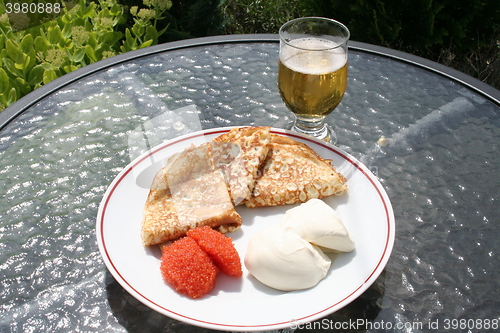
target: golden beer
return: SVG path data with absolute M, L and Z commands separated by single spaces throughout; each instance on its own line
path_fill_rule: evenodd
M 293 40 L 293 46 L 287 45 L 281 50 L 278 66 L 278 87 L 282 98 L 291 111 L 302 118 L 311 118 L 324 117 L 334 110 L 341 101 L 346 90 L 347 82 L 347 55 L 342 48 L 336 48 L 334 42 L 313 38 Z

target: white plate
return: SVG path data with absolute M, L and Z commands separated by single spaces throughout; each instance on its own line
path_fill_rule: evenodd
M 376 279 L 385 267 L 393 247 L 395 231 L 394 215 L 388 196 L 374 175 L 356 159 L 336 147 L 306 136 L 279 129 L 272 129 L 273 133 L 284 135 L 307 144 L 324 158 L 331 159 L 336 168 L 347 178 L 349 188 L 347 194 L 323 199 L 336 210 L 356 243 L 356 249 L 350 253 L 335 255 L 328 275 L 316 286 L 307 290 L 288 292 L 282 292 L 266 287 L 253 278 L 243 266 L 243 278 L 232 278 L 219 273 L 214 291 L 202 298 L 195 301 L 177 293 L 161 279 L 159 253 L 157 247 L 147 248 L 143 247 L 140 236 L 142 212 L 152 179 L 170 155 L 182 151 L 192 144 L 198 145 L 230 130 L 230 128 L 216 128 L 190 134 L 165 142 L 139 157 L 121 171 L 109 187 L 100 204 L 96 225 L 99 248 L 105 263 L 114 277 L 130 294 L 149 307 L 167 316 L 194 325 L 218 330 L 237 331 L 259 331 L 280 329 L 319 319 L 344 307 L 363 293 Z M 280 221 L 285 211 L 293 206 L 283 206 L 252 209 L 236 207 L 243 219 L 242 228 L 230 234 L 243 261 L 249 238 L 261 229 Z

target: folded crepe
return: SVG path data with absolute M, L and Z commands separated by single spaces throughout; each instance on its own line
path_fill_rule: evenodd
M 260 171 L 260 175 L 256 178 L 251 198 L 245 201 L 245 205 L 250 208 L 268 206 L 274 206 L 304 202 L 315 197 L 319 199 L 336 194 L 341 194 L 347 190 L 346 178 L 335 170 L 330 160 L 323 159 L 315 151 L 305 144 L 296 141 L 288 137 L 271 134 L 270 148 Z
M 214 144 L 213 152 L 215 167 L 222 170 L 227 183 L 233 204 L 238 205 L 243 203 L 251 197 L 254 186 L 260 167 L 268 154 L 270 141 L 271 137 L 270 132 L 270 127 L 242 127 L 240 128 L 235 128 L 226 133 L 219 136 L 213 140 Z M 218 149 L 218 143 L 224 149 Z
M 192 146 L 180 153 L 175 154 L 169 158 L 166 165 L 155 175 L 145 206 L 141 232 L 144 246 L 163 243 L 184 236 L 189 229 L 201 226 L 209 226 L 223 233 L 235 230 L 241 226 L 242 220 L 234 206 L 244 203 L 249 208 L 258 207 L 273 206 L 305 202 L 313 198 L 322 198 L 335 194 L 340 194 L 347 190 L 346 179 L 336 171 L 329 160 L 324 159 L 308 146 L 290 138 L 270 133 L 270 127 L 245 127 L 233 129 L 210 142 L 197 146 Z
M 223 233 L 230 232 L 240 227 L 242 223 L 241 217 L 234 209 L 222 171 L 216 168 L 213 161 L 211 143 L 206 143 L 197 147 L 193 146 L 169 158 L 166 165 L 155 176 L 145 205 L 141 233 L 142 239 L 145 246 L 158 244 L 184 236 L 189 229 L 204 226 L 209 226 Z M 228 144 L 224 148 L 219 145 L 219 150 L 226 151 L 233 149 Z

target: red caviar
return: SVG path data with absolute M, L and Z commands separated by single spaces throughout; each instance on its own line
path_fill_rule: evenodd
M 178 292 L 188 296 L 194 299 L 199 298 L 210 292 L 215 285 L 216 276 L 219 270 L 231 276 L 239 277 L 242 276 L 242 267 L 240 257 L 233 244 L 231 239 L 219 232 L 208 227 L 199 227 L 188 231 L 186 236 L 175 241 L 170 245 L 162 246 L 161 269 L 163 278 Z
M 238 277 L 242 276 L 242 267 L 240 257 L 233 244 L 231 239 L 223 234 L 209 227 L 205 226 L 192 229 L 187 232 L 187 236 L 193 238 L 197 243 L 210 257 L 221 271 L 231 276 Z
M 212 290 L 215 284 L 216 277 L 218 270 L 210 258 L 191 237 L 185 237 L 175 241 L 170 245 L 162 248 L 162 256 L 161 271 L 164 279 L 178 292 L 195 299 L 203 296 Z

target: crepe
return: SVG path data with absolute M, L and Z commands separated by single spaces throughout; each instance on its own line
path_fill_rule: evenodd
M 228 132 L 214 139 L 213 153 L 215 166 L 223 171 L 229 190 L 232 201 L 234 205 L 239 205 L 250 199 L 259 170 L 269 151 L 270 135 L 270 127 L 244 127 L 240 128 L 235 128 Z M 222 144 L 222 150 L 217 146 Z
M 250 208 L 269 206 L 274 206 L 304 202 L 314 198 L 322 198 L 336 194 L 341 194 L 347 190 L 346 180 L 332 165 L 330 161 L 322 158 L 315 151 L 305 144 L 296 141 L 290 138 L 272 134 L 269 152 L 260 170 L 260 176 L 256 178 L 251 198 L 246 201 L 245 205 Z
M 145 246 L 158 244 L 184 236 L 189 229 L 204 226 L 208 226 L 216 229 L 223 233 L 229 232 L 238 228 L 242 223 L 241 217 L 235 210 L 230 197 L 222 171 L 214 166 L 211 143 L 206 143 L 197 147 L 193 146 L 180 153 L 171 156 L 164 167 L 157 173 L 154 179 L 145 205 L 141 231 L 142 240 Z M 219 150 L 225 151 L 220 145 Z
M 223 233 L 235 230 L 241 226 L 242 222 L 241 216 L 236 211 L 235 206 L 243 203 L 249 208 L 290 204 L 305 202 L 313 198 L 322 198 L 335 194 L 341 194 L 347 189 L 346 180 L 332 165 L 329 160 L 323 159 L 307 145 L 286 137 L 270 133 L 270 127 L 245 127 L 233 129 L 210 142 L 197 146 L 192 146 L 170 157 L 166 165 L 155 176 L 145 205 L 141 233 L 144 246 L 163 243 L 184 236 L 189 229 L 204 226 L 209 226 Z

